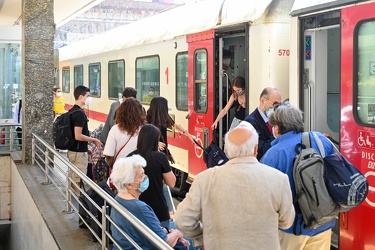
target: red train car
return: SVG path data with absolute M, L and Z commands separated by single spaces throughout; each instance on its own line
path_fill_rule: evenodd
M 290 82 L 299 90 L 290 98 L 299 102 L 305 113 L 306 129 L 316 130 L 332 134 L 340 143 L 340 149 L 343 154 L 347 158 L 365 174 L 370 184 L 369 192 L 366 201 L 356 208 L 348 212 L 340 214 L 339 223 L 339 240 L 337 245 L 339 249 L 375 249 L 375 186 L 375 61 L 375 1 L 316 1 L 302 1 L 296 0 L 292 11 L 291 28 L 291 47 Z M 290 85 L 290 90 L 295 89 Z

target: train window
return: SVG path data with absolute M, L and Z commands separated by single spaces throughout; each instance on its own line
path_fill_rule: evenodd
M 374 39 L 375 41 L 375 22 L 373 19 L 372 21 L 362 22 L 357 28 L 357 47 L 354 53 L 357 58 L 357 65 L 355 66 L 357 71 L 355 75 L 356 81 L 355 80 L 356 85 L 357 99 L 356 97 L 357 109 L 357 115 L 361 122 L 365 124 L 371 125 L 375 125 L 375 55 L 375 50 L 373 44 Z
M 205 113 L 207 110 L 207 55 L 207 51 L 204 49 L 200 49 L 195 52 L 194 61 L 194 107 L 196 112 L 199 113 Z
M 76 88 L 78 86 L 83 85 L 83 65 L 77 65 L 75 66 L 74 67 L 74 88 Z
M 100 97 L 101 95 L 101 67 L 100 63 L 91 63 L 93 64 L 89 64 L 89 80 L 90 96 L 96 97 Z
M 70 91 L 70 67 L 63 67 L 62 70 L 62 89 L 64 93 L 69 93 Z
M 118 99 L 122 98 L 122 94 L 125 87 L 125 71 L 124 64 L 125 64 L 124 60 L 120 60 L 118 61 L 110 61 L 108 64 L 108 97 L 111 99 Z
M 176 106 L 178 110 L 188 110 L 188 53 L 186 52 L 181 52 L 176 55 Z
M 136 79 L 137 99 L 144 103 L 149 103 L 156 96 L 160 96 L 160 60 L 158 56 L 149 56 L 151 57 L 136 58 Z

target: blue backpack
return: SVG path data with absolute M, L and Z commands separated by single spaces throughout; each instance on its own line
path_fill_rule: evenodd
M 363 202 L 367 196 L 368 191 L 369 187 L 368 181 L 364 175 L 352 164 L 334 147 L 336 153 L 324 157 L 325 173 L 325 180 L 327 189 L 331 196 L 334 201 L 339 204 L 340 208 L 340 212 L 344 212 L 348 211 L 357 206 Z

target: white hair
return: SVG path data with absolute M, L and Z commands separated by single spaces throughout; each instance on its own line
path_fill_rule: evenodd
M 136 169 L 140 167 L 145 167 L 146 165 L 146 161 L 142 156 L 138 155 L 133 155 L 133 156 L 122 158 L 117 159 L 113 167 L 112 172 L 110 176 L 112 182 L 115 186 L 119 192 L 123 192 L 127 193 L 128 192 L 124 184 L 128 184 L 134 182 L 135 174 Z
M 237 126 L 237 127 L 230 131 L 225 135 L 225 147 L 224 149 L 226 154 L 230 159 L 236 157 L 255 156 L 254 154 L 255 148 L 258 143 L 258 137 L 259 137 L 255 129 L 249 122 L 243 121 Z M 250 134 L 249 138 L 244 143 L 240 144 L 233 142 L 229 137 L 230 134 L 237 129 L 241 129 L 240 128 L 248 130 Z

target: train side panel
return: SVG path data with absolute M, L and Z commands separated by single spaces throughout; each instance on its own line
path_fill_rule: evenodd
M 367 198 L 360 206 L 348 212 L 340 214 L 340 249 L 375 249 L 375 226 L 375 183 L 375 174 L 374 170 L 375 162 L 375 123 L 374 119 L 375 93 L 375 2 L 342 9 L 342 22 L 341 54 L 342 58 L 341 63 L 342 81 L 341 110 L 341 152 L 356 166 L 364 173 L 369 182 L 370 186 Z

